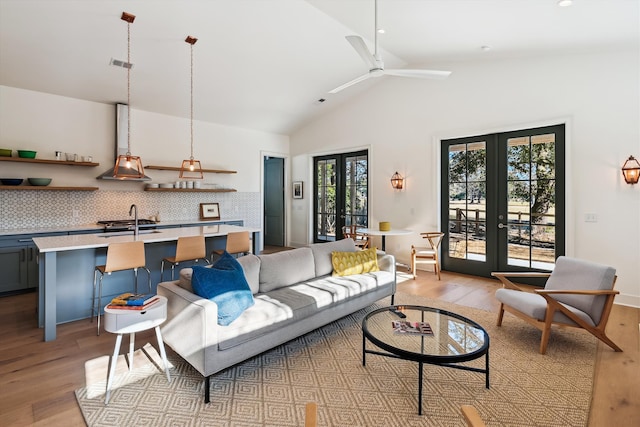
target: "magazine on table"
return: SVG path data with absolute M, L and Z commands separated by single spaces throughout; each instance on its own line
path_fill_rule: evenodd
M 425 322 L 418 322 L 402 320 L 396 320 L 392 321 L 393 332 L 400 333 L 412 334 L 427 335 L 433 335 L 433 331 L 429 323 Z

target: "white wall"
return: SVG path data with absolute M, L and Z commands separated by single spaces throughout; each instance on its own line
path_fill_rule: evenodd
M 98 192 L 32 192 L 0 191 L 0 229 L 18 227 L 30 228 L 55 225 L 91 223 L 98 219 L 113 219 L 113 215 L 125 217 L 131 203 L 145 203 L 151 215 L 156 209 L 164 209 L 159 215 L 168 220 L 197 219 L 199 202 L 221 202 L 221 210 L 228 219 L 244 219 L 254 226 L 261 226 L 262 219 L 261 194 L 261 151 L 289 153 L 289 136 L 268 133 L 198 121 L 194 121 L 194 157 L 200 160 L 204 168 L 234 170 L 236 174 L 205 174 L 204 182 L 236 189 L 236 193 L 143 193 L 145 183 L 96 180 L 96 176 L 114 166 L 116 107 L 110 104 L 103 104 L 4 86 L 0 86 L 0 148 L 36 150 L 38 159 L 53 159 L 55 151 L 76 153 L 82 156 L 91 155 L 100 166 L 88 167 L 5 162 L 0 162 L 0 176 L 6 178 L 53 177 L 52 186 L 81 186 L 100 187 Z M 190 156 L 190 120 L 132 109 L 131 114 L 131 153 L 142 157 L 144 165 L 180 166 L 182 161 Z M 156 182 L 176 182 L 179 172 L 148 170 L 147 174 Z M 40 215 L 35 206 L 49 203 L 48 210 L 56 217 Z M 80 215 L 72 218 L 71 204 Z M 123 197 L 114 197 L 114 192 L 120 193 Z
M 37 157 L 53 159 L 55 150 L 93 156 L 95 162 L 100 162 L 100 167 L 93 168 L 66 167 L 8 163 L 2 163 L 3 175 L 19 173 L 17 177 L 55 175 L 53 185 L 97 186 L 110 189 L 133 189 L 142 188 L 143 184 L 132 182 L 111 182 L 94 180 L 96 176 L 113 166 L 114 160 L 116 118 L 114 105 L 91 102 L 4 86 L 0 86 L 0 148 L 29 149 L 39 151 Z M 290 149 L 288 136 L 225 126 L 194 120 L 194 157 L 200 160 L 204 168 L 237 170 L 234 175 L 210 174 L 205 175 L 205 182 L 219 183 L 243 192 L 260 192 L 260 150 L 286 152 Z M 142 157 L 144 165 L 162 165 L 179 167 L 183 159 L 188 159 L 190 155 L 190 139 L 189 120 L 138 110 L 131 108 L 131 153 Z M 148 171 L 154 182 L 174 182 L 177 176 L 176 172 Z
M 310 157 L 316 154 L 370 145 L 370 225 L 389 220 L 394 227 L 425 231 L 439 227 L 438 155 L 440 139 L 522 128 L 554 123 L 567 123 L 567 213 L 568 254 L 616 266 L 619 278 L 616 287 L 621 293 L 615 301 L 640 307 L 640 186 L 630 186 L 623 182 L 620 168 L 630 153 L 640 158 L 640 78 L 639 51 L 613 52 L 468 63 L 440 64 L 432 68 L 453 70 L 453 74 L 445 81 L 429 81 L 385 77 L 380 83 L 350 103 L 301 129 L 291 136 L 292 175 L 311 183 Z M 387 238 L 387 250 L 395 254 L 400 261 L 407 261 L 410 244 L 420 239 L 416 236 Z M 292 211 L 292 225 L 310 224 L 311 199 L 305 199 L 304 209 Z M 393 192 L 389 180 L 396 169 L 407 178 L 405 191 Z M 306 243 L 311 239 L 311 227 L 292 229 L 292 237 Z M 597 213 L 598 223 L 585 223 L 585 213 Z

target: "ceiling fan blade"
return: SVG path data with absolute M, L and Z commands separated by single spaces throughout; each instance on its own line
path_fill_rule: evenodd
M 368 66 L 369 69 L 377 68 L 376 61 L 374 57 L 369 51 L 362 37 L 354 35 L 350 35 L 345 37 Z
M 330 91 L 329 92 L 329 93 L 334 94 L 339 92 L 349 87 L 367 79 L 373 76 L 369 73 L 367 73 L 352 80 Z
M 448 71 L 428 70 L 416 69 L 385 69 L 384 74 L 402 77 L 422 78 L 429 79 L 443 79 L 448 77 L 452 72 Z

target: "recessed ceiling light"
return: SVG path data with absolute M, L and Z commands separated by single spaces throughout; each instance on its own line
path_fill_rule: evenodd
M 571 6 L 573 2 L 572 0 L 558 0 L 557 3 L 558 6 L 563 7 Z
M 491 50 L 491 47 L 487 45 L 483 45 L 482 47 L 481 45 L 481 50 L 486 52 L 487 51 Z
M 386 31 L 382 28 L 378 28 L 377 31 L 379 34 L 384 34 L 385 32 Z

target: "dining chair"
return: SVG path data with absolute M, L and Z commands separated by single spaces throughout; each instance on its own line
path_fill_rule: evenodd
M 213 250 L 211 257 L 211 262 L 213 262 L 216 255 L 221 256 L 225 250 L 231 255 L 245 255 L 251 252 L 251 241 L 249 231 L 242 231 L 240 232 L 231 232 L 227 234 L 226 245 L 224 250 Z
M 307 402 L 305 409 L 305 422 L 304 427 L 317 427 L 317 404 L 314 402 Z
M 411 246 L 411 263 L 410 267 L 414 280 L 417 276 L 417 264 L 420 263 L 432 264 L 434 267 L 434 271 L 440 281 L 440 268 L 438 252 L 441 242 L 444 236 L 444 232 L 424 232 L 419 234 L 428 242 L 428 246 Z
M 481 418 L 477 410 L 474 406 L 470 405 L 461 405 L 461 411 L 465 420 L 467 427 L 485 427 L 485 423 Z
M 362 249 L 367 249 L 370 244 L 370 240 L 368 235 L 358 232 L 357 229 L 358 226 L 355 224 L 350 225 L 346 225 L 342 227 L 342 233 L 345 238 L 351 238 L 354 242 L 357 248 Z
M 171 264 L 171 280 L 174 280 L 174 276 L 175 266 L 179 265 L 180 262 L 191 261 L 197 262 L 202 259 L 208 264 L 211 264 L 206 254 L 205 239 L 203 235 L 198 235 L 194 236 L 178 237 L 175 256 L 167 257 L 163 258 L 161 263 L 160 278 L 163 279 L 164 266 L 166 262 Z
M 146 267 L 145 248 L 143 241 L 131 241 L 133 242 L 114 243 L 108 244 L 105 264 L 96 266 L 94 272 L 94 277 L 92 301 L 92 320 L 95 312 L 97 317 L 97 333 L 99 336 L 100 330 L 100 321 L 102 305 L 101 301 L 103 286 L 103 279 L 105 275 L 110 275 L 114 272 L 129 270 L 134 270 L 134 292 L 138 294 L 138 269 L 143 269 L 147 272 L 148 278 L 148 292 L 151 293 L 151 271 Z M 98 287 L 98 296 L 96 302 L 96 287 Z M 98 282 L 98 274 L 101 275 Z

